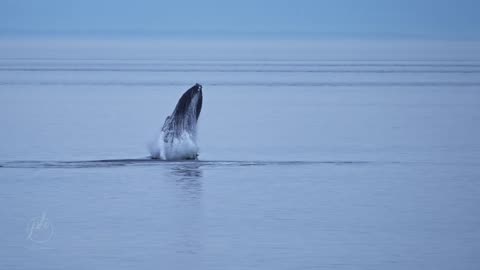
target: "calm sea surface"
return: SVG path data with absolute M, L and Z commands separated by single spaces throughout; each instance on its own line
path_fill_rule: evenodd
M 480 256 L 480 60 L 434 52 L 424 56 L 419 48 L 411 56 L 406 45 L 399 55 L 389 55 L 387 49 L 377 54 L 375 45 L 368 55 L 351 55 L 347 49 L 336 54 L 324 53 L 326 48 L 282 52 L 285 48 L 268 53 L 268 45 L 252 53 L 247 47 L 237 54 L 211 49 L 208 54 L 193 55 L 188 48 L 149 48 L 148 53 L 134 46 L 110 49 L 110 44 L 41 46 L 27 43 L 16 46 L 7 43 L 0 55 L 0 269 L 480 269 Z M 148 160 L 147 146 L 172 110 L 183 91 L 196 82 L 203 84 L 204 104 L 199 127 L 200 161 L 166 162 Z

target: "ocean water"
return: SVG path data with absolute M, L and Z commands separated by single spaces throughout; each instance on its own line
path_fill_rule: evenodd
M 385 42 L 226 42 L 38 41 L 2 41 L 0 45 L 0 269 L 430 269 L 478 269 L 480 265 L 480 139 L 480 58 L 476 44 Z M 149 160 L 147 144 L 156 134 L 184 90 L 197 82 L 203 85 L 204 100 L 199 126 L 199 160 L 167 162 Z

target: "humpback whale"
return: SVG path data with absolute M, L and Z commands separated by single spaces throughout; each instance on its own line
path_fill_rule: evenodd
M 186 91 L 181 97 L 171 115 L 166 118 L 160 133 L 156 139 L 150 144 L 150 150 L 151 158 L 155 159 L 168 160 L 198 159 L 198 147 L 196 142 L 197 128 L 197 124 L 202 107 L 202 86 L 197 83 Z

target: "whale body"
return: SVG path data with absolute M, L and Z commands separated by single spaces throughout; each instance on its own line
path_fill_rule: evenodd
M 197 159 L 198 155 L 198 147 L 196 142 L 197 136 L 197 125 L 202 107 L 203 98 L 202 93 L 202 86 L 197 83 L 186 91 L 181 97 L 171 115 L 166 118 L 160 133 L 154 141 L 150 145 L 150 154 L 152 159 L 171 160 Z

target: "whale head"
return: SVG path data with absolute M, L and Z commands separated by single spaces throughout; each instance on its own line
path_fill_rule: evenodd
M 202 107 L 202 86 L 197 83 L 186 91 L 181 97 L 178 102 L 172 114 L 168 116 L 161 131 L 171 134 L 165 137 L 165 141 L 168 142 L 176 136 L 177 137 L 181 136 L 185 132 L 189 133 L 194 136 L 196 135 L 196 127 L 200 114 Z
M 202 107 L 202 86 L 197 83 L 186 91 L 181 97 L 178 102 L 171 116 L 176 119 L 177 123 L 184 120 L 192 121 L 193 120 L 198 121 Z M 193 117 L 191 116 L 195 116 L 194 119 L 189 119 Z
M 200 84 L 196 84 L 188 89 L 180 98 L 171 115 L 167 117 L 163 125 L 160 135 L 156 141 L 150 146 L 150 150 L 152 158 L 157 158 L 166 160 L 183 159 L 196 159 L 198 150 L 196 143 L 197 125 L 202 107 L 203 98 L 202 93 L 202 87 Z

